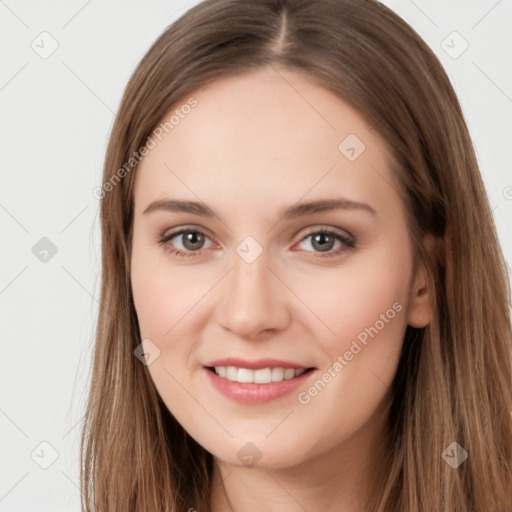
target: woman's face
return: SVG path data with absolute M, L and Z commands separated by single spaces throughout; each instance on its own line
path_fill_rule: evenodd
M 196 441 L 224 462 L 241 466 L 290 467 L 364 439 L 377 438 L 382 427 L 378 412 L 383 409 L 396 370 L 407 323 L 420 328 L 430 321 L 423 271 L 413 275 L 413 261 L 404 208 L 397 191 L 397 183 L 387 165 L 386 145 L 349 104 L 293 71 L 268 69 L 241 76 L 221 79 L 193 94 L 195 107 L 181 109 L 188 97 L 165 116 L 164 124 L 177 108 L 180 121 L 152 136 L 154 143 L 137 171 L 131 272 L 134 300 L 150 374 L 167 408 Z

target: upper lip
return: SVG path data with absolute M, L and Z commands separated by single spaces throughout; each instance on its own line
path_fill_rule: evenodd
M 245 360 L 241 358 L 224 358 L 211 361 L 205 365 L 206 367 L 227 366 L 231 366 L 256 370 L 266 368 L 272 368 L 276 367 L 281 368 L 308 369 L 313 367 L 293 362 L 280 360 L 271 358 L 266 358 L 254 360 Z

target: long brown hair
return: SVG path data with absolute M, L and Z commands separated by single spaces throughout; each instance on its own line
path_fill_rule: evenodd
M 407 328 L 400 362 L 392 388 L 393 400 L 389 415 L 388 471 L 380 489 L 376 489 L 370 509 L 381 512 L 489 512 L 510 510 L 512 499 L 512 342 L 508 275 L 469 132 L 454 90 L 437 57 L 413 29 L 387 7 L 373 0 L 209 0 L 192 8 L 161 35 L 141 61 L 127 85 L 110 138 L 105 161 L 101 198 L 102 260 L 101 297 L 89 398 L 81 442 L 82 507 L 85 512 L 209 511 L 213 458 L 183 430 L 161 400 L 146 368 L 133 354 L 141 339 L 131 291 L 130 270 L 134 182 L 138 161 L 133 159 L 169 110 L 197 89 L 219 78 L 270 66 L 297 70 L 354 106 L 387 143 L 394 157 L 393 170 L 403 192 L 411 237 L 418 257 L 427 264 L 436 313 L 426 329 Z M 443 460 L 443 451 L 455 441 L 470 455 L 455 469 Z M 434 250 L 426 251 L 423 242 L 428 234 L 436 240 Z

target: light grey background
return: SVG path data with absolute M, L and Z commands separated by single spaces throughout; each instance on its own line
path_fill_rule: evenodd
M 100 284 L 98 202 L 91 193 L 100 182 L 101 170 L 109 132 L 126 82 L 141 57 L 164 28 L 198 1 L 129 0 L 45 1 L 0 0 L 0 130 L 1 150 L 0 223 L 3 249 L 0 270 L 1 345 L 0 392 L 0 511 L 79 511 L 78 444 L 84 408 Z M 415 28 L 441 59 L 460 98 L 472 136 L 507 260 L 512 263 L 512 64 L 512 0 L 453 1 L 389 0 L 384 2 Z M 57 249 L 56 255 L 49 252 L 41 238 L 47 237 Z M 57 43 L 56 52 L 47 55 Z

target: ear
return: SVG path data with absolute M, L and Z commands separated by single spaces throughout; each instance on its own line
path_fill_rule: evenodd
M 416 271 L 411 283 L 409 304 L 407 321 L 410 326 L 417 328 L 421 328 L 425 327 L 430 323 L 432 316 L 432 291 L 430 289 L 427 271 L 423 263 L 418 262 Z M 429 236 L 424 241 L 425 250 L 432 255 L 434 249 L 434 238 Z

